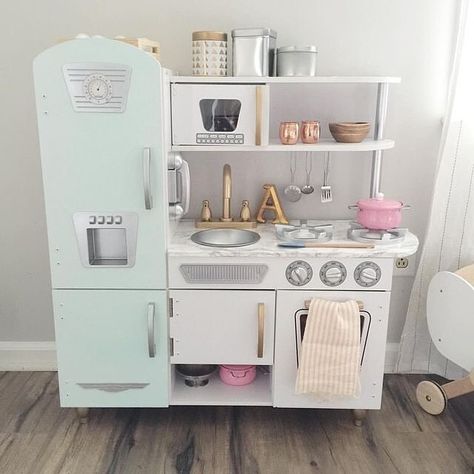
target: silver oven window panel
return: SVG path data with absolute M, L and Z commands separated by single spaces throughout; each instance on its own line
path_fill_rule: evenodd
M 295 322 L 296 350 L 296 354 L 297 366 L 299 366 L 299 362 L 303 338 L 308 315 L 308 309 L 301 309 L 296 312 L 294 316 Z M 371 316 L 367 311 L 360 311 L 360 364 L 362 367 L 368 337 L 370 328 Z
M 103 267 L 134 267 L 136 256 L 138 221 L 138 215 L 134 213 L 116 211 L 112 213 L 80 212 L 74 214 L 73 219 L 81 262 L 83 266 L 92 268 Z

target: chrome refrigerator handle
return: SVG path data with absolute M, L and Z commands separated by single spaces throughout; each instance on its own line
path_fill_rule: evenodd
M 148 352 L 150 358 L 154 358 L 156 353 L 155 334 L 155 303 L 148 303 L 147 313 L 148 331 Z
M 186 161 L 182 160 L 181 165 L 177 170 L 177 172 L 180 178 L 180 185 L 179 187 L 180 191 L 180 195 L 179 199 L 183 209 L 183 215 L 187 214 L 189 210 L 190 202 L 190 177 L 189 166 Z
M 148 146 L 143 149 L 143 172 L 144 188 L 144 192 L 145 208 L 148 210 L 152 209 L 153 205 L 153 200 L 151 190 L 151 150 Z

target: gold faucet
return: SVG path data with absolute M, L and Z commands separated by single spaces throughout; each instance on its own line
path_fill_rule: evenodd
M 231 193 L 232 189 L 231 168 L 230 164 L 225 164 L 223 170 L 223 216 L 219 219 L 223 222 L 230 222 L 233 220 L 231 216 Z

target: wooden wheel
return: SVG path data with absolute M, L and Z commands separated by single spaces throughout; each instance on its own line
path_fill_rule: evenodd
M 441 386 L 435 382 L 431 381 L 423 381 L 418 384 L 416 391 L 416 395 L 418 402 L 423 410 L 432 415 L 439 415 L 446 409 L 447 403 L 447 398 L 445 393 Z

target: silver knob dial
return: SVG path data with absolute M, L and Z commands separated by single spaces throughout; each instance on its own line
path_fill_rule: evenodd
M 363 287 L 370 287 L 376 285 L 380 281 L 381 275 L 381 269 L 377 264 L 373 262 L 367 261 L 368 262 L 363 262 L 357 266 L 354 272 L 354 278 L 357 283 L 358 284 Z
M 303 261 L 296 261 L 287 266 L 286 273 L 286 277 L 289 283 L 295 286 L 302 286 L 306 284 L 311 280 L 313 275 L 313 271 L 311 267 L 307 262 Z
M 320 279 L 325 285 L 333 287 L 338 286 L 344 282 L 346 278 L 347 274 L 346 268 L 342 263 L 335 261 L 330 261 L 321 267 L 320 274 Z

